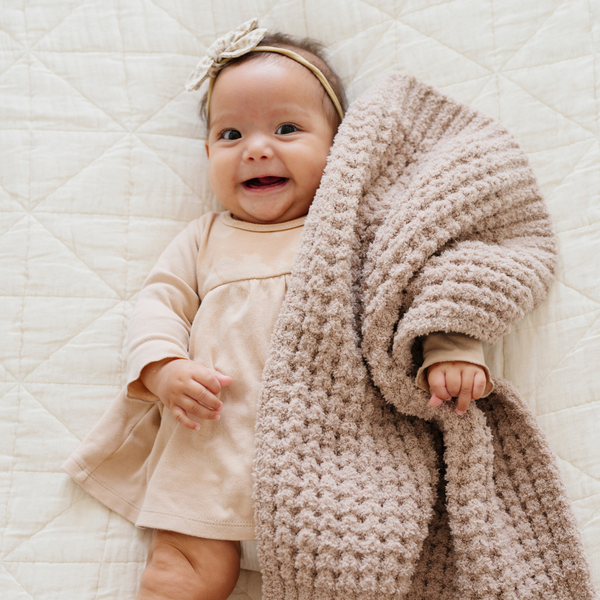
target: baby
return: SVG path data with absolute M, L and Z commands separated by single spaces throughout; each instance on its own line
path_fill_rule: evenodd
M 189 88 L 196 89 L 207 76 L 211 81 L 205 105 L 208 134 L 206 146 L 211 187 L 227 212 L 206 214 L 189 225 L 167 248 L 145 282 L 133 315 L 128 335 L 129 353 L 127 393 L 111 408 L 125 433 L 103 460 L 107 470 L 118 471 L 130 460 L 139 462 L 139 480 L 128 478 L 128 489 L 111 495 L 107 490 L 90 490 L 103 502 L 138 525 L 154 529 L 137 599 L 226 599 L 235 587 L 240 568 L 240 556 L 253 552 L 252 467 L 256 404 L 269 342 L 286 289 L 305 218 L 318 189 L 333 141 L 342 119 L 345 100 L 341 82 L 323 58 L 318 44 L 277 34 L 268 36 L 251 21 L 217 41 L 192 75 Z M 456 412 L 463 414 L 471 402 L 489 394 L 491 386 L 479 343 L 465 335 L 436 333 L 423 340 L 424 359 L 416 383 L 431 392 L 431 407 L 458 397 Z M 109 413 L 104 427 L 111 428 Z

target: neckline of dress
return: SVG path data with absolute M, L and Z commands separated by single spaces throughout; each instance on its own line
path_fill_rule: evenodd
M 268 224 L 257 224 L 244 221 L 234 218 L 228 210 L 224 212 L 220 213 L 220 219 L 225 225 L 239 229 L 257 232 L 266 232 L 281 231 L 295 228 L 303 226 L 306 219 L 306 215 L 293 220 L 280 223 Z

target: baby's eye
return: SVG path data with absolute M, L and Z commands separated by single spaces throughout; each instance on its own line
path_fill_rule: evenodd
M 289 134 L 298 131 L 298 129 L 295 125 L 289 124 L 284 124 L 280 126 L 276 129 L 276 134 Z
M 229 129 L 222 132 L 220 137 L 223 139 L 230 140 L 234 140 L 239 139 L 242 137 L 240 132 L 237 130 L 233 129 Z

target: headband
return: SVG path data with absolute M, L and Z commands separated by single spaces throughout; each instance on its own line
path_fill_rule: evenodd
M 205 80 L 209 78 L 209 87 L 207 95 L 206 113 L 208 119 L 210 104 L 210 100 L 215 79 L 219 71 L 231 60 L 251 52 L 266 52 L 277 53 L 289 57 L 310 70 L 317 78 L 332 101 L 341 120 L 344 116 L 341 105 L 331 86 L 321 71 L 315 66 L 297 53 L 289 49 L 269 46 L 257 46 L 267 33 L 268 29 L 256 29 L 258 18 L 254 18 L 218 39 L 207 49 L 207 53 L 189 76 L 185 86 L 187 91 L 197 90 Z

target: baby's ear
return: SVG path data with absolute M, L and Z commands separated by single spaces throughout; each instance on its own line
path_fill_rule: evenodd
M 207 143 L 205 143 L 205 147 L 207 158 L 209 158 L 209 147 Z

